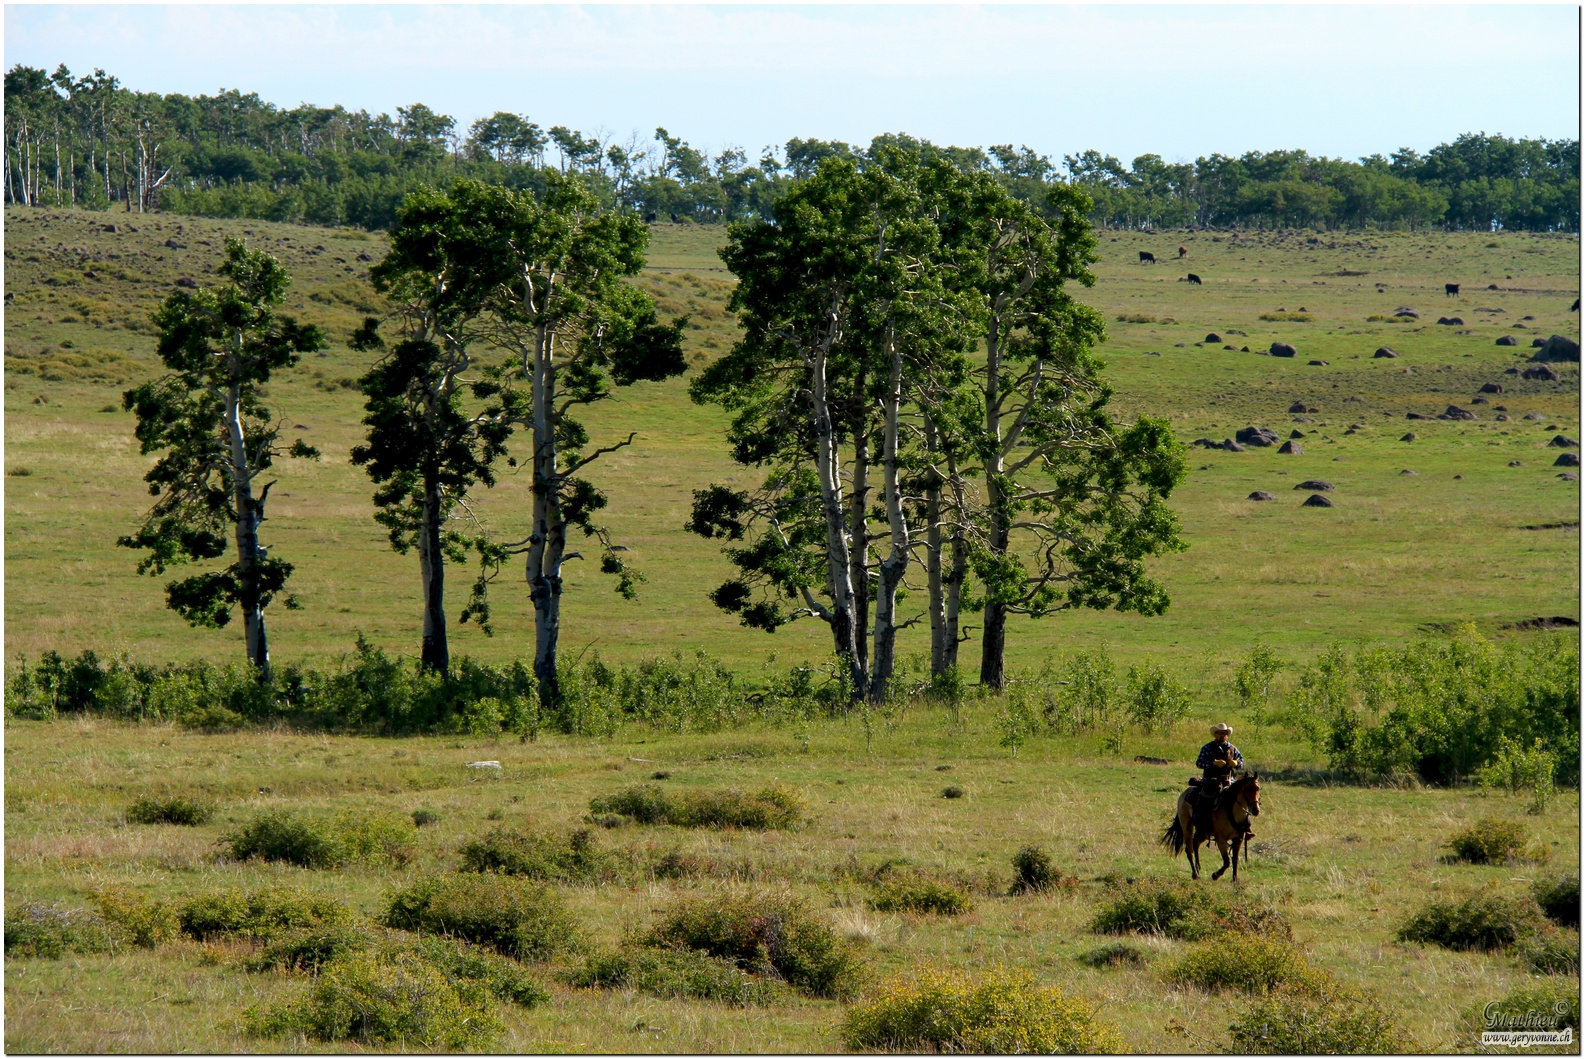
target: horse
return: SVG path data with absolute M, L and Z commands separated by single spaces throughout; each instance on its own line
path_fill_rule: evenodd
M 1188 251 L 1185 246 L 1179 246 L 1178 251 L 1179 256 L 1179 260 L 1183 259 L 1186 255 Z
M 1258 774 L 1251 772 L 1231 783 L 1221 796 L 1211 814 L 1211 829 L 1208 835 L 1198 833 L 1194 823 L 1193 800 L 1196 791 L 1193 785 L 1179 795 L 1175 818 L 1158 841 L 1169 849 L 1174 857 L 1179 853 L 1186 853 L 1194 879 L 1198 879 L 1200 872 L 1200 848 L 1206 840 L 1214 839 L 1223 858 L 1223 865 L 1211 875 L 1212 880 L 1219 880 L 1230 864 L 1233 874 L 1233 883 L 1237 882 L 1240 854 L 1250 828 L 1249 819 L 1260 814 Z

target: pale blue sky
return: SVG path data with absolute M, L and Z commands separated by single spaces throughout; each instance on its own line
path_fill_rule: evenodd
M 84 72 L 101 66 L 135 89 L 196 94 L 236 87 L 282 105 L 340 103 L 378 113 L 419 100 L 466 123 L 495 110 L 515 110 L 538 122 L 648 140 L 657 124 L 703 148 L 742 146 L 752 153 L 797 135 L 867 142 L 877 132 L 904 131 L 946 144 L 1024 143 L 1055 158 L 1090 147 L 1128 159 L 1150 150 L 1173 162 L 1211 153 L 1294 147 L 1349 158 L 1411 146 L 1422 150 L 1469 130 L 1554 138 L 1579 135 L 1579 14 L 1575 6 L 774 6 L 369 6 L 6 5 L 4 61 Z

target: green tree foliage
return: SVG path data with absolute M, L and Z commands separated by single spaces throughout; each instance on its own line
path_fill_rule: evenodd
M 163 453 L 145 477 L 155 501 L 138 532 L 118 539 L 120 545 L 149 552 L 138 564 L 139 573 L 162 574 L 170 566 L 219 558 L 225 553 L 227 530 L 234 538 L 238 556 L 230 566 L 168 583 L 168 605 L 195 626 L 218 628 L 229 624 L 233 606 L 242 610 L 248 659 L 264 677 L 270 666 L 263 612 L 291 575 L 292 565 L 271 555 L 258 539 L 271 481 L 255 492 L 255 482 L 271 468 L 279 452 L 280 423 L 261 401 L 273 371 L 295 365 L 301 354 L 321 348 L 325 338 L 318 328 L 275 314 L 290 278 L 274 258 L 231 239 L 218 274 L 227 282 L 220 287 L 174 291 L 153 316 L 160 333 L 158 352 L 171 374 L 124 393 L 124 405 L 137 415 L 136 435 L 143 453 Z M 298 440 L 287 451 L 293 457 L 318 458 L 318 452 Z

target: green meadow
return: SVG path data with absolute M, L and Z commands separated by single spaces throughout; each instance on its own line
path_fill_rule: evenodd
M 998 701 L 973 696 L 956 712 L 918 698 L 896 709 L 701 735 L 626 723 L 609 736 L 371 738 L 274 729 L 218 734 L 84 716 L 5 721 L 5 903 L 87 909 L 96 893 L 129 892 L 174 908 L 204 894 L 282 884 L 341 902 L 368 937 L 397 891 L 461 865 L 468 845 L 502 826 L 564 837 L 580 829 L 611 872 L 555 885 L 584 948 L 526 965 L 549 999 L 532 1007 L 495 1002 L 491 1051 L 839 1052 L 852 1001 L 790 990 L 750 1005 L 572 984 L 585 958 L 640 939 L 679 904 L 725 894 L 797 896 L 861 966 L 859 1004 L 890 976 L 935 968 L 1024 971 L 1091 1006 L 1125 1051 L 1232 1050 L 1227 1026 L 1257 998 L 1241 990 L 1181 980 L 1182 961 L 1217 943 L 1160 932 L 1114 937 L 1093 926 L 1130 880 L 1188 876 L 1157 844 L 1210 722 L 1226 718 L 1263 787 L 1263 810 L 1240 882 L 1200 880 L 1195 889 L 1286 926 L 1305 966 L 1382 1005 L 1409 1051 L 1474 1052 L 1481 1006 L 1524 988 L 1578 989 L 1576 932 L 1572 974 L 1537 975 L 1513 947 L 1465 951 L 1399 940 L 1399 929 L 1429 902 L 1485 896 L 1522 903 L 1536 881 L 1579 871 L 1579 791 L 1559 790 L 1546 804 L 1485 788 L 1349 782 L 1299 733 L 1233 707 L 1232 670 L 1257 641 L 1299 664 L 1339 641 L 1396 644 L 1458 632 L 1572 648 L 1577 635 L 1521 623 L 1579 616 L 1579 481 L 1563 477 L 1553 436 L 1580 436 L 1579 365 L 1559 364 L 1560 381 L 1522 380 L 1534 338 L 1578 334 L 1579 237 L 1515 232 L 1102 232 L 1090 302 L 1106 314 L 1108 379 L 1124 412 L 1168 416 L 1182 441 L 1226 439 L 1248 425 L 1301 436 L 1302 454 L 1196 448 L 1174 503 L 1189 549 L 1154 564 L 1173 601 L 1162 617 L 1074 611 L 1010 627 L 1008 668 L 1025 673 L 1105 645 L 1119 667 L 1156 660 L 1188 686 L 1194 708 L 1178 726 L 1002 739 Z M 243 659 L 240 630 L 189 630 L 114 538 L 133 529 L 149 501 L 122 391 L 159 371 L 148 314 L 182 276 L 204 282 L 229 235 L 272 249 L 294 276 L 286 311 L 330 330 L 333 342 L 272 385 L 272 406 L 325 460 L 282 462 L 263 536 L 290 563 L 305 610 L 269 612 L 275 660 L 334 666 L 360 635 L 392 652 L 418 652 L 421 596 L 416 557 L 395 555 L 372 517 L 371 483 L 346 457 L 362 436 L 356 379 L 369 363 L 345 343 L 362 316 L 379 309 L 365 271 L 385 250 L 378 233 L 171 216 L 18 209 L 5 212 L 5 659 L 89 650 L 145 662 Z M 714 544 L 684 532 L 693 490 L 754 474 L 726 459 L 723 415 L 688 402 L 685 379 L 625 389 L 586 417 L 595 441 L 637 431 L 637 443 L 595 464 L 613 537 L 647 579 L 627 602 L 589 565 L 570 564 L 562 652 L 621 663 L 700 650 L 742 671 L 825 659 L 825 628 L 805 621 L 770 635 L 742 628 L 706 598 L 729 569 Z M 319 988 L 310 972 L 249 970 L 262 941 L 173 934 L 154 944 L 5 960 L 7 1051 L 435 1050 L 410 1040 L 368 1045 L 249 1031 L 249 1016 Z M 706 364 L 734 341 L 719 229 L 660 224 L 641 278 L 665 314 L 690 314 L 689 363 Z M 231 857 L 228 836 L 277 811 L 326 827 L 348 813 L 401 823 L 402 853 L 313 868 Z M 802 807 L 792 828 L 700 827 L 611 816 L 589 804 L 641 783 L 678 799 L 777 786 Z M 532 611 L 519 578 L 494 589 L 495 636 L 453 626 L 452 651 L 497 663 L 532 653 Z M 885 879 L 930 878 L 967 899 L 960 915 L 875 908 Z M 1517 826 L 1516 847 L 1503 864 L 1453 860 L 1452 834 L 1483 819 Z M 477 506 L 492 530 L 521 537 L 529 484 L 508 474 Z M 136 799 L 181 795 L 214 808 L 198 826 L 134 823 Z M 1013 854 L 1039 845 L 1070 884 L 1014 894 Z M 1301 507 L 1311 478 L 1331 483 L 1332 508 Z M 1121 940 L 1134 955 L 1117 965 L 1083 958 Z M 912 630 L 902 651 L 927 653 L 927 631 Z M 1297 347 L 1293 359 L 1259 355 L 1277 340 Z M 1475 412 L 1475 420 L 1436 420 L 1452 404 Z

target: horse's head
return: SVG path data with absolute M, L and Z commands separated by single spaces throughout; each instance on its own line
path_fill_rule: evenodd
M 1238 792 L 1238 797 L 1245 805 L 1251 816 L 1258 816 L 1260 812 L 1259 797 L 1260 792 L 1257 773 L 1251 772 L 1240 781 L 1240 788 Z

